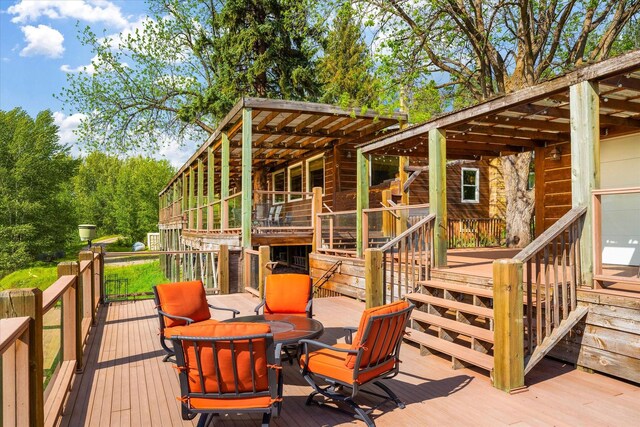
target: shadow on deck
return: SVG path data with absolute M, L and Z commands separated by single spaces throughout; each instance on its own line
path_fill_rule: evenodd
M 401 374 L 389 381 L 389 385 L 408 405 L 403 411 L 387 404 L 373 414 L 377 426 L 477 425 L 633 425 L 637 422 L 640 388 L 608 377 L 576 371 L 569 366 L 552 361 L 544 361 L 527 377 L 528 391 L 513 396 L 492 388 L 488 376 L 468 369 L 452 370 L 445 360 L 436 356 L 420 356 L 417 348 L 405 342 L 401 352 Z M 63 426 L 98 425 L 143 426 L 188 426 L 196 423 L 181 420 L 178 400 L 179 386 L 173 363 L 163 363 L 153 302 L 147 301 L 114 303 L 99 310 L 99 326 L 92 331 L 85 352 L 85 371 L 74 379 L 61 422 Z M 285 399 L 281 416 L 271 422 L 277 426 L 364 425 L 346 414 L 328 409 L 303 405 L 311 390 L 294 366 L 285 363 Z M 364 305 L 344 297 L 315 299 L 313 311 L 326 328 L 321 340 L 328 343 L 344 342 L 343 326 L 357 324 Z M 237 308 L 245 315 L 252 313 L 257 300 L 246 294 L 208 297 L 213 304 Z M 239 415 L 216 419 L 212 425 L 260 425 L 260 416 Z

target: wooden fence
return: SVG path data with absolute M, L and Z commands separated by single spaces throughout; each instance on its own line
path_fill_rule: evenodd
M 448 219 L 448 247 L 453 248 L 478 247 L 499 246 L 503 243 L 506 230 L 506 224 L 504 220 L 499 218 L 489 218 L 485 219 Z

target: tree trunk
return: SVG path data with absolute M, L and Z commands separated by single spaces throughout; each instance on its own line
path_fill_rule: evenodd
M 534 195 L 533 190 L 528 189 L 529 168 L 532 157 L 532 152 L 522 153 L 522 154 L 506 156 L 501 158 L 504 178 L 505 182 L 505 197 L 507 202 L 506 211 L 506 241 L 507 247 L 524 247 L 531 242 L 530 224 L 534 206 L 533 201 Z

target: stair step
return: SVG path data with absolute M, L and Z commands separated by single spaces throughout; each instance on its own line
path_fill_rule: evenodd
M 427 287 L 440 289 L 444 290 L 471 295 L 488 298 L 493 298 L 493 293 L 492 289 L 467 286 L 459 284 L 443 282 L 443 281 L 428 280 L 417 282 L 421 285 Z
M 465 313 L 486 318 L 493 319 L 493 309 L 482 307 L 464 303 L 453 300 L 449 300 L 418 293 L 410 293 L 405 295 L 406 298 L 412 301 L 416 301 L 422 303 L 426 303 L 441 307 L 459 311 Z
M 482 368 L 489 371 L 493 370 L 494 364 L 493 357 L 488 355 L 436 337 L 416 330 L 410 330 L 410 334 L 405 335 L 405 339 L 422 345 L 428 348 L 451 356 L 457 359 Z
M 491 277 L 478 276 L 466 273 L 456 271 L 455 269 L 442 268 L 444 269 L 435 268 L 431 270 L 431 278 L 440 281 L 454 282 L 463 285 L 468 285 L 470 284 L 488 288 L 492 287 L 493 282 Z
M 494 342 L 494 335 L 493 331 L 453 320 L 440 316 L 434 315 L 419 311 L 413 310 L 411 318 L 431 325 L 440 327 L 446 330 L 462 334 L 471 337 L 476 338 L 482 341 L 492 343 Z

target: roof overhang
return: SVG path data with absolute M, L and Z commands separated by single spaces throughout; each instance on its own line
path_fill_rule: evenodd
M 603 137 L 640 131 L 640 49 L 614 58 L 584 67 L 540 84 L 488 100 L 480 104 L 435 118 L 427 122 L 412 126 L 365 144 L 361 145 L 363 153 L 389 155 L 428 156 L 428 132 L 433 129 L 445 130 L 447 139 L 447 158 L 466 158 L 491 157 L 531 150 L 536 147 L 569 140 L 570 130 L 569 87 L 584 81 L 593 81 L 599 83 L 600 103 L 600 126 Z

